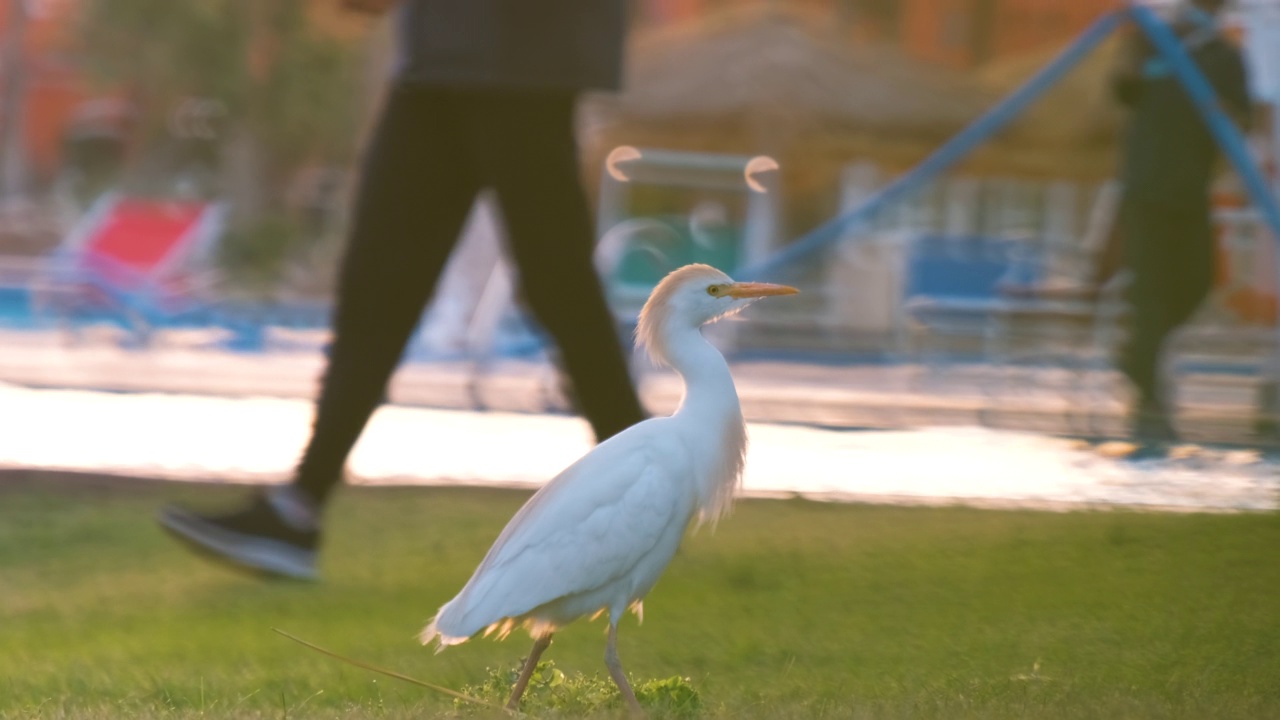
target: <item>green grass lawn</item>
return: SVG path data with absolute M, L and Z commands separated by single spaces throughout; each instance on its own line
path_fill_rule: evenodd
M 637 680 L 689 677 L 710 718 L 1280 718 L 1280 517 L 1273 515 L 1152 514 L 1124 512 L 1053 513 L 862 506 L 789 501 L 746 501 L 715 531 L 693 534 L 647 602 L 643 626 L 630 617 L 621 627 L 621 658 Z M 0 718 L 269 717 L 408 718 L 455 714 L 452 699 L 334 661 L 271 632 L 275 626 L 342 653 L 452 688 L 482 683 L 492 667 L 510 667 L 528 650 L 527 635 L 515 634 L 506 641 L 478 640 L 436 654 L 418 645 L 414 636 L 439 605 L 457 591 L 526 493 L 475 489 L 353 489 L 340 496 L 331 515 L 321 585 L 260 582 L 197 561 L 162 535 L 151 519 L 160 503 L 177 498 L 216 504 L 240 495 L 233 489 L 116 481 L 52 480 L 11 472 L 0 476 Z M 561 633 L 546 657 L 567 674 L 603 674 L 604 623 L 583 621 Z

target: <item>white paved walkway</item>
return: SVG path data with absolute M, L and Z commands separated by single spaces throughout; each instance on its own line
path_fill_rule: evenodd
M 1182 459 L 1127 463 L 1076 442 L 1028 433 L 964 427 L 887 431 L 839 431 L 771 424 L 752 424 L 744 491 L 753 495 L 798 494 L 816 498 L 879 502 L 949 503 L 1066 508 L 1115 504 L 1167 509 L 1274 510 L 1280 497 L 1280 464 L 1263 461 L 1251 452 L 1199 452 L 1189 447 L 1179 449 Z M 0 466 L 104 472 L 183 480 L 280 481 L 286 477 L 308 433 L 312 405 L 306 400 L 36 389 L 0 384 Z M 356 483 L 538 485 L 590 448 L 589 430 L 577 417 L 393 407 L 380 409 L 351 459 Z

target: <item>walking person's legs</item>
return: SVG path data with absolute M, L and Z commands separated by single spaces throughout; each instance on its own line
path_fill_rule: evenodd
M 591 424 L 598 441 L 606 439 L 645 417 L 631 378 L 615 320 L 609 310 L 593 260 L 594 234 L 589 207 L 582 187 L 574 129 L 575 96 L 567 92 L 516 92 L 512 93 L 477 93 L 472 110 L 472 140 L 488 183 L 495 188 L 507 230 L 510 250 L 519 270 L 520 286 L 536 318 L 556 341 L 564 368 L 571 380 L 579 410 Z
M 1134 385 L 1136 398 L 1133 414 L 1133 434 L 1140 439 L 1159 442 L 1176 440 L 1177 434 L 1173 426 L 1170 391 L 1164 375 L 1163 361 L 1173 334 L 1191 318 L 1207 296 L 1211 285 L 1213 269 L 1212 238 L 1207 213 L 1179 212 L 1174 209 L 1136 204 L 1126 207 L 1123 217 L 1127 262 L 1133 273 L 1129 296 L 1131 311 L 1130 337 L 1120 367 Z
M 480 186 L 461 138 L 462 126 L 455 95 L 444 91 L 398 88 L 392 91 L 365 156 L 346 254 L 341 265 L 329 363 L 323 380 L 312 433 L 291 485 L 261 494 L 247 508 L 219 515 L 205 515 L 174 507 L 166 508 L 160 520 L 167 530 L 196 549 L 241 567 L 271 574 L 303 578 L 314 577 L 321 509 L 340 480 L 346 458 L 376 407 L 434 288 Z
M 386 387 L 437 283 L 481 185 L 458 141 L 464 119 L 457 111 L 456 97 L 446 91 L 402 90 L 404 108 L 381 126 L 365 167 L 365 180 L 356 201 L 351 241 L 341 267 L 329 360 L 317 406 L 313 431 L 297 470 L 295 485 L 321 505 L 341 479 L 346 458 L 385 393 Z M 396 110 L 394 99 L 387 116 Z

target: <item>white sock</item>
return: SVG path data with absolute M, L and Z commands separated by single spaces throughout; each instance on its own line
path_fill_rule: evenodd
M 270 489 L 267 493 L 268 501 L 282 521 L 294 529 L 301 531 L 313 531 L 318 530 L 320 523 L 320 516 L 319 509 L 315 502 L 291 485 L 282 485 Z

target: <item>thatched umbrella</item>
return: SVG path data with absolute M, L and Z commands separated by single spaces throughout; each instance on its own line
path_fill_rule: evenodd
M 830 215 L 836 205 L 839 170 L 855 159 L 871 159 L 892 170 L 909 166 L 975 117 L 989 104 L 986 91 L 965 75 L 920 64 L 885 46 L 854 46 L 848 38 L 832 30 L 830 18 L 777 4 L 748 5 L 706 17 L 693 24 L 635 37 L 630 52 L 624 93 L 596 98 L 585 107 L 584 141 L 589 167 L 598 167 L 610 149 L 622 144 L 713 152 L 771 155 L 781 163 L 789 217 L 798 228 Z
M 1022 148 L 1027 152 L 1042 153 L 1076 163 L 1087 160 L 1098 166 L 1100 172 L 1107 172 L 1113 164 L 1116 145 L 1124 120 L 1123 112 L 1111 95 L 1109 81 L 1121 40 L 1114 37 L 1106 41 L 1041 98 L 998 139 L 1001 144 L 1011 148 Z M 990 65 L 979 72 L 979 81 L 990 93 L 1002 95 L 1015 89 L 1052 60 L 1062 48 L 1051 48 Z

